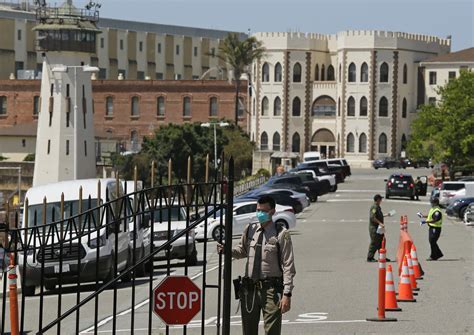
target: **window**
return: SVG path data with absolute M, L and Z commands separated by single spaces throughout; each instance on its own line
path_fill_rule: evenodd
M 300 150 L 300 136 L 297 132 L 293 135 L 292 140 L 292 152 L 299 152 Z
M 22 30 L 18 29 L 20 30 L 17 30 L 17 40 L 20 41 L 21 41 L 22 37 Z
M 379 151 L 377 152 L 382 153 L 387 153 L 387 137 L 383 132 L 379 137 Z
M 145 78 L 145 72 L 143 71 L 137 71 L 137 80 L 144 80 Z
M 293 68 L 293 82 L 301 82 L 301 71 L 302 73 L 301 65 L 298 63 L 296 63 Z
M 404 64 L 403 71 L 403 84 L 407 84 L 407 78 L 408 80 L 407 75 L 408 77 L 407 68 L 407 64 Z
M 362 133 L 359 137 L 359 152 L 362 153 L 366 153 L 367 151 L 367 137 L 365 133 Z
M 120 50 L 123 50 L 124 48 L 124 43 L 123 39 L 120 39 Z
M 379 117 L 387 117 L 388 115 L 388 100 L 384 97 L 382 97 L 379 102 Z
M 349 133 L 347 137 L 347 144 L 346 148 L 347 152 L 354 152 L 354 145 L 355 139 L 353 134 L 351 133 Z
M 319 66 L 320 65 L 316 64 L 315 69 L 315 79 L 314 79 L 315 81 L 319 81 Z
M 143 50 L 143 42 L 141 41 L 139 41 L 139 52 L 142 52 Z
M 274 74 L 274 81 L 277 82 L 281 82 L 282 80 L 282 67 L 280 63 L 278 63 L 275 65 Z
M 197 57 L 198 55 L 198 47 L 194 47 L 194 57 Z
M 158 43 L 157 46 L 157 52 L 160 53 L 161 53 L 161 43 Z
M 329 117 L 336 116 L 336 103 L 331 97 L 327 96 L 320 96 L 314 101 L 311 112 L 313 117 Z
M 70 143 L 69 140 L 66 140 L 66 155 L 69 155 L 70 149 L 69 151 L 70 147 Z
M 211 99 L 210 97 L 210 104 L 209 115 L 212 116 L 217 116 L 218 114 L 218 104 L 217 99 L 216 97 L 212 97 Z
M 6 115 L 7 113 L 7 97 L 5 96 L 0 96 L 0 115 Z
M 334 67 L 331 65 L 330 64 L 327 70 L 327 80 L 329 81 L 333 81 L 335 80 Z
M 406 98 L 404 98 L 402 104 L 402 118 L 406 118 L 407 116 L 407 102 Z
M 456 77 L 456 72 L 454 71 L 449 71 L 448 76 L 449 81 L 454 80 Z
M 341 79 L 342 75 L 341 77 L 342 70 L 341 72 L 342 66 L 343 65 L 339 64 L 338 79 L 339 82 L 341 82 Z
M 132 97 L 131 104 L 131 115 L 134 116 L 139 116 L 139 98 L 137 97 Z
M 268 136 L 266 132 L 263 132 L 261 136 L 260 145 L 260 150 L 268 150 Z
M 163 117 L 164 115 L 165 117 L 165 98 L 161 96 L 157 98 L 157 116 Z
M 355 100 L 352 96 L 350 97 L 349 98 L 347 104 L 347 116 L 355 116 Z
M 428 104 L 431 105 L 435 106 L 436 104 L 436 97 L 429 97 L 428 100 Z
M 216 53 L 216 49 L 215 48 L 211 48 L 211 56 L 214 57 L 215 57 Z
M 281 99 L 278 97 L 276 97 L 274 101 L 273 115 L 276 116 L 281 116 Z
M 114 106 L 113 101 L 113 97 L 107 97 L 106 100 L 106 116 L 112 116 L 113 114 L 113 110 Z
M 40 97 L 38 96 L 34 96 L 33 105 L 33 115 L 37 115 L 39 114 L 40 104 Z
M 407 139 L 406 140 L 406 135 L 404 134 L 402 134 L 401 143 L 401 149 L 404 150 L 406 149 Z
M 388 64 L 384 62 L 384 63 L 381 64 L 380 69 L 380 82 L 382 82 L 387 83 L 389 80 L 389 69 Z
M 246 103 L 244 98 L 243 97 L 239 97 L 238 109 L 238 117 L 243 117 L 244 113 L 246 110 Z
M 367 116 L 368 112 L 368 103 L 366 98 L 364 97 L 362 97 L 360 101 L 360 106 L 359 115 L 364 117 Z
M 341 114 L 340 110 L 341 111 L 340 107 L 341 105 L 341 101 L 339 97 L 338 100 L 338 108 L 337 106 L 338 110 L 338 114 L 339 118 Z
M 131 151 L 136 152 L 138 152 L 139 143 L 138 142 L 138 134 L 136 130 L 134 130 L 132 131 L 131 132 L 130 140 L 131 144 Z
M 301 115 L 301 100 L 297 97 L 296 96 L 293 100 L 292 107 L 292 116 L 293 116 L 297 117 Z
M 321 68 L 321 81 L 324 81 L 325 79 L 325 68 L 324 63 Z
M 47 153 L 49 156 L 50 152 L 51 144 L 51 140 L 48 140 L 47 149 Z
M 437 73 L 433 71 L 430 71 L 429 74 L 429 84 L 432 85 L 436 85 L 437 83 Z
M 356 65 L 353 63 L 352 62 L 349 66 L 348 71 L 348 82 L 356 82 Z
M 275 132 L 273 138 L 273 151 L 280 151 L 280 136 L 278 132 Z
M 183 102 L 183 116 L 188 117 L 192 116 L 191 115 L 191 98 L 189 97 L 184 97 Z
M 262 116 L 268 116 L 269 110 L 269 102 L 267 97 L 265 97 L 262 99 L 261 108 L 261 112 Z
M 104 38 L 100 38 L 100 48 L 102 48 L 102 50 L 105 46 L 105 39 Z
M 155 75 L 157 80 L 163 80 L 164 78 L 164 74 L 162 73 L 156 73 L 156 75 Z
M 179 55 L 180 53 L 180 46 L 178 45 L 176 45 L 176 55 Z
M 84 140 L 84 155 L 87 156 L 87 141 Z
M 269 71 L 269 67 L 268 63 L 264 63 L 264 65 L 262 67 L 262 82 L 269 82 L 270 78 Z
M 107 78 L 107 69 L 105 68 L 100 68 L 99 71 L 99 76 L 98 74 L 99 79 L 104 80 Z
M 360 73 L 361 78 L 360 81 L 363 82 L 368 82 L 369 75 L 368 74 L 368 65 L 364 62 L 361 67 L 361 75 Z

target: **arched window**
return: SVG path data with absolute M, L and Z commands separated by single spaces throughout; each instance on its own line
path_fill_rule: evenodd
M 361 98 L 360 102 L 360 106 L 359 115 L 362 116 L 367 116 L 368 112 L 368 105 L 367 100 L 364 95 L 364 97 Z
M 325 79 L 325 65 L 323 64 L 321 68 L 321 81 L 324 81 Z
M 131 102 L 131 115 L 134 116 L 139 116 L 139 98 L 135 96 L 133 96 Z
M 387 117 L 388 115 L 388 100 L 384 97 L 382 97 L 379 102 L 379 117 Z
M 407 116 L 407 102 L 406 98 L 404 98 L 402 104 L 402 118 L 406 118 Z
M 362 153 L 366 153 L 367 151 L 367 137 L 365 133 L 362 133 L 359 137 L 359 152 Z
M 329 81 L 333 81 L 335 80 L 334 67 L 331 65 L 329 65 L 327 71 L 327 80 Z
M 339 82 L 341 82 L 341 79 L 342 75 L 341 77 L 342 70 L 341 72 L 342 66 L 343 65 L 339 64 L 338 79 Z
M 338 104 L 337 108 L 338 112 L 338 117 L 342 116 L 341 115 L 341 101 L 339 97 L 338 100 Z
M 273 142 L 272 140 L 273 146 L 273 151 L 280 151 L 280 134 L 277 132 L 275 132 L 273 136 Z
M 347 143 L 346 148 L 347 152 L 354 152 L 354 145 L 355 139 L 353 134 L 351 133 L 349 133 L 347 137 Z
M 368 65 L 364 62 L 361 67 L 361 82 L 368 82 L 369 75 L 368 74 Z
M 184 97 L 183 102 L 183 116 L 190 117 L 191 115 L 191 98 L 189 97 Z
M 266 132 L 264 132 L 261 134 L 260 145 L 260 150 L 268 150 L 268 136 Z
M 262 99 L 261 108 L 261 115 L 264 116 L 268 116 L 269 112 L 269 101 L 267 97 L 265 97 Z
M 379 148 L 378 152 L 381 153 L 387 153 L 387 137 L 385 133 L 382 133 L 379 137 Z
M 384 62 L 384 63 L 381 64 L 380 69 L 380 82 L 388 82 L 389 80 L 389 69 L 388 64 Z
M 165 98 L 162 96 L 161 96 L 157 98 L 157 116 L 165 116 Z
M 401 149 L 403 152 L 406 148 L 407 140 L 405 134 L 402 134 L 401 143 Z
M 407 68 L 407 64 L 404 64 L 403 71 L 403 84 L 407 84 L 407 79 L 408 81 L 407 75 L 408 77 Z
M 274 74 L 274 81 L 277 82 L 281 82 L 282 80 L 282 67 L 280 63 L 278 63 L 275 65 Z
M 262 67 L 262 82 L 269 82 L 270 78 L 270 72 L 269 74 L 270 68 L 269 70 L 269 65 L 268 63 L 264 63 Z
M 299 133 L 295 132 L 292 138 L 292 152 L 300 152 L 300 137 Z
M 281 116 L 281 99 L 278 97 L 276 97 L 274 101 L 273 112 L 274 116 Z
M 319 66 L 320 65 L 316 64 L 315 69 L 315 81 L 319 81 Z
M 349 66 L 348 71 L 348 82 L 356 82 L 356 65 L 353 63 L 352 62 Z
M 313 103 L 311 113 L 312 117 L 319 117 L 336 116 L 336 102 L 330 97 L 326 95 L 325 95 L 318 97 Z
M 210 100 L 209 112 L 209 116 L 217 116 L 218 114 L 218 102 L 216 97 L 211 97 Z
M 296 96 L 293 100 L 292 107 L 292 116 L 296 116 L 296 117 L 301 115 L 301 100 L 297 97 Z
M 298 63 L 296 63 L 293 68 L 293 82 L 301 82 L 301 78 L 302 70 L 301 65 Z
M 136 130 L 132 130 L 131 133 L 130 139 L 131 147 L 131 151 L 134 152 L 138 152 L 139 150 L 138 136 L 138 132 Z
M 350 97 L 349 98 L 347 104 L 347 116 L 355 116 L 355 100 L 352 96 Z
M 114 103 L 113 99 L 114 98 L 109 96 L 109 97 L 106 98 L 106 116 L 112 116 L 113 114 Z

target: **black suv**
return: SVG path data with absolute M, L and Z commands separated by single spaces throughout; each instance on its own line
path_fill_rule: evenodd
M 305 193 L 312 202 L 317 201 L 318 193 L 316 189 L 312 189 L 308 186 L 304 184 L 302 179 L 298 175 L 292 174 L 284 174 L 283 176 L 277 177 L 275 176 L 270 178 L 263 186 L 268 188 L 289 189 L 302 193 Z
M 411 175 L 407 174 L 392 174 L 389 178 L 385 180 L 386 182 L 386 197 L 388 200 L 391 196 L 410 197 L 414 201 L 416 194 L 415 183 Z

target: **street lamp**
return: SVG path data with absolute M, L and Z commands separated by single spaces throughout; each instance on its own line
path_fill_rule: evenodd
M 214 165 L 216 172 L 217 170 L 217 151 L 216 132 L 216 126 L 225 127 L 229 126 L 229 123 L 227 122 L 222 122 L 216 123 L 218 122 L 213 122 L 211 123 L 207 122 L 201 124 L 201 127 L 209 128 L 209 127 L 213 126 L 214 138 Z
M 51 71 L 54 73 L 67 73 L 69 69 L 74 69 L 74 88 L 75 92 L 74 97 L 74 131 L 73 135 L 74 143 L 73 147 L 74 161 L 74 180 L 78 179 L 78 118 L 79 120 L 78 114 L 77 97 L 78 93 L 77 80 L 77 69 L 81 68 L 83 72 L 90 73 L 94 73 L 99 72 L 99 68 L 87 65 L 77 66 L 69 66 L 62 65 L 54 67 Z

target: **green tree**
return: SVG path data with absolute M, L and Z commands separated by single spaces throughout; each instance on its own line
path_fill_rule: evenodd
M 453 173 L 456 168 L 474 163 L 474 73 L 466 71 L 461 71 L 460 76 L 443 87 L 439 87 L 440 102 L 436 105 L 423 105 L 411 127 L 411 136 L 407 150 L 410 156 L 416 159 L 425 159 L 430 157 L 439 162 L 445 162 Z
M 255 61 L 263 57 L 265 53 L 265 49 L 262 42 L 257 40 L 255 37 L 250 37 L 244 40 L 240 40 L 238 33 L 229 33 L 227 37 L 224 39 L 219 47 L 217 57 L 227 63 L 232 71 L 233 69 L 235 88 L 235 124 L 238 124 L 239 97 L 240 87 L 240 79 L 243 73 L 249 73 L 248 67 Z

